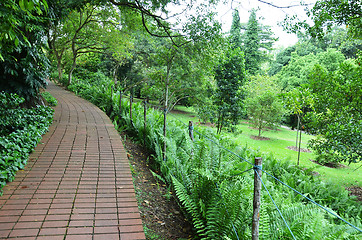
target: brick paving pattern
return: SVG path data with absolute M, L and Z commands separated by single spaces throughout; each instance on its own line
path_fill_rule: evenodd
M 97 239 L 114 240 L 145 239 L 141 220 L 138 209 L 129 163 L 119 135 L 108 117 L 100 110 L 90 103 L 50 83 L 47 90 L 58 99 L 58 105 L 55 109 L 54 121 L 49 130 L 30 157 L 27 165 L 24 170 L 18 172 L 14 181 L 8 184 L 3 190 L 3 195 L 0 199 L 0 239 L 56 239 L 69 240 Z

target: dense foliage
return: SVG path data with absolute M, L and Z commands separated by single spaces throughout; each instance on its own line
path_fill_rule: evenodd
M 143 105 L 133 103 L 132 120 L 129 114 L 129 101 L 123 98 L 121 104 L 121 113 L 119 113 L 119 94 L 112 93 L 111 89 L 113 84 L 110 80 L 94 83 L 78 79 L 71 88 L 79 95 L 92 101 L 103 109 L 114 109 L 110 115 L 118 129 L 127 131 L 140 141 L 146 138 L 145 146 L 154 153 L 155 167 L 161 171 L 164 179 L 173 186 L 179 200 L 193 224 L 198 235 L 204 239 L 248 239 L 251 235 L 252 193 L 252 171 L 240 174 L 253 166 L 243 161 L 243 157 L 250 161 L 261 153 L 247 148 L 240 148 L 227 138 L 217 135 L 209 128 L 196 127 L 195 142 L 191 141 L 188 135 L 188 128 L 186 124 L 173 120 L 168 121 L 168 131 L 165 139 L 163 135 L 162 112 L 149 108 L 147 112 L 147 128 L 144 130 L 143 115 Z M 358 231 L 330 216 L 325 214 L 322 210 L 311 204 L 299 195 L 263 174 L 263 182 L 270 190 L 275 202 L 279 207 L 297 239 L 358 239 L 361 235 Z M 343 187 L 324 182 L 312 175 L 310 170 L 304 170 L 293 166 L 286 162 L 281 162 L 271 156 L 264 156 L 263 169 L 293 187 L 350 221 L 358 227 L 361 227 L 361 209 L 359 203 L 354 200 Z M 261 226 L 261 239 L 287 239 L 291 237 L 289 232 L 275 208 L 267 193 L 263 190 L 262 199 Z M 167 142 L 167 150 L 165 160 L 162 154 L 163 142 Z M 224 150 L 220 146 L 227 148 L 235 152 L 240 158 L 229 152 Z
M 45 80 L 49 63 L 44 50 L 46 43 L 44 37 L 46 34 L 46 16 L 47 6 L 46 1 L 33 1 L 24 0 L 22 1 L 8 1 L 0 4 L 0 19 L 2 23 L 0 29 L 0 91 L 5 91 L 17 94 L 25 98 L 27 103 L 34 106 L 37 101 L 39 88 L 45 87 L 46 83 Z
M 353 38 L 360 39 L 362 35 L 361 31 L 362 21 L 361 17 L 362 13 L 361 3 L 357 0 L 318 0 L 311 9 L 308 9 L 307 13 L 312 21 L 311 25 L 307 20 L 301 21 L 295 16 L 285 18 L 289 21 L 285 21 L 285 27 L 290 31 L 294 32 L 303 31 L 307 31 L 308 34 L 314 37 L 322 38 L 333 26 L 338 25 L 343 25 L 347 26 L 349 35 Z
M 244 62 L 244 56 L 240 51 L 240 47 L 235 49 L 230 49 L 226 54 L 226 56 L 217 67 L 215 71 L 215 78 L 217 85 L 214 98 L 214 103 L 217 108 L 217 124 L 218 134 L 225 127 L 233 128 L 238 122 L 242 116 L 242 107 L 241 102 L 244 96 L 241 86 L 242 87 L 246 80 L 246 76 Z
M 277 80 L 284 91 L 289 91 L 304 84 L 310 83 L 308 77 L 312 70 L 314 65 L 318 64 L 324 67 L 328 72 L 332 72 L 336 70 L 341 62 L 343 62 L 345 59 L 342 53 L 334 49 L 328 49 L 327 51 L 318 53 L 317 54 L 311 53 L 302 57 L 295 52 L 291 54 L 290 62 L 282 68 L 280 72 L 277 75 Z
M 58 103 L 56 99 L 48 92 L 41 92 L 41 96 L 43 97 L 45 101 L 48 106 L 56 106 Z
M 315 134 L 320 134 L 320 137 L 314 140 L 310 143 L 319 155 L 319 162 L 358 162 L 362 161 L 362 86 L 361 78 L 362 74 L 361 57 L 356 60 L 350 60 L 342 62 L 336 71 L 330 72 L 324 68 L 318 65 L 314 67 L 309 76 L 310 82 L 308 86 L 316 100 L 314 105 L 315 111 L 308 114 L 307 117 L 309 131 Z
M 46 132 L 52 121 L 53 110 L 50 108 L 41 106 L 29 109 L 19 108 L 19 104 L 23 103 L 25 99 L 20 97 L 15 94 L 9 94 L 2 92 L 0 94 L 0 190 L 8 181 L 12 181 L 17 171 L 24 168 L 27 162 L 30 153 L 41 139 L 42 135 Z
M 215 68 L 214 72 L 214 76 L 216 83 L 216 87 L 213 98 L 213 103 L 216 110 L 215 118 L 217 125 L 217 132 L 220 133 L 225 128 L 230 130 L 234 130 L 235 126 L 239 121 L 243 115 L 244 109 L 242 106 L 242 101 L 245 97 L 242 88 L 246 81 L 245 60 L 242 50 L 241 28 L 239 15 L 238 11 L 233 11 L 233 21 L 231 26 L 229 39 L 230 43 L 224 49 L 224 56 L 219 57 L 219 62 Z

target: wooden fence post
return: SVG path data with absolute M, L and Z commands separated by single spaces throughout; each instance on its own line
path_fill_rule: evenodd
M 147 121 L 146 123 L 147 119 L 147 99 L 148 98 L 144 99 L 144 131 L 143 136 L 144 146 L 146 146 L 146 133 Z
M 192 121 L 191 121 L 189 121 L 189 135 L 192 141 L 194 141 L 193 128 L 194 130 L 193 123 Z
M 120 97 L 119 104 L 119 113 L 121 117 L 122 111 L 122 90 L 119 90 Z
M 254 169 L 254 189 L 253 208 L 252 229 L 252 240 L 258 240 L 259 238 L 259 230 L 260 210 L 260 199 L 261 185 L 261 181 L 258 176 L 258 175 L 261 177 L 262 170 L 261 172 L 262 164 L 262 159 L 261 157 L 257 157 L 255 158 Z
M 131 91 L 130 98 L 130 108 L 129 112 L 130 116 L 131 125 L 133 125 L 132 111 L 133 97 L 133 91 Z

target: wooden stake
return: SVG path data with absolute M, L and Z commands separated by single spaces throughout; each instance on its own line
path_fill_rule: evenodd
M 144 129 L 143 136 L 144 146 L 146 146 L 146 133 L 147 121 L 146 123 L 147 117 L 147 99 L 144 99 Z
M 131 125 L 133 125 L 132 111 L 133 97 L 133 91 L 131 91 L 130 100 L 130 111 L 129 109 L 130 113 L 130 117 Z
M 189 135 L 192 141 L 194 141 L 193 131 L 194 127 L 193 126 L 193 122 L 191 121 L 189 121 Z
M 258 240 L 259 238 L 259 230 L 260 210 L 260 198 L 261 186 L 261 182 L 258 176 L 258 173 L 261 178 L 262 158 L 260 157 L 256 157 L 255 160 L 254 167 L 255 165 L 254 172 L 254 189 L 253 208 L 252 229 L 252 240 Z
M 122 111 L 122 90 L 119 91 L 120 96 L 119 105 L 119 113 L 121 117 Z

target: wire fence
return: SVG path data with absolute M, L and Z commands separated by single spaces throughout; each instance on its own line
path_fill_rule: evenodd
M 301 196 L 325 211 L 330 214 L 347 224 L 351 227 L 362 233 L 362 230 L 352 224 L 346 220 L 342 218 L 325 207 L 319 204 L 310 198 L 306 196 L 297 190 L 293 188 L 279 179 L 275 177 L 266 171 L 262 169 L 261 168 L 262 172 L 263 172 L 272 178 Z M 252 166 L 253 166 L 253 168 L 243 171 L 243 172 L 236 175 L 234 176 L 240 175 L 244 173 L 253 169 L 256 174 L 257 172 L 258 166 L 255 165 L 246 159 L 235 153 L 225 148 L 218 143 L 204 135 L 200 132 L 196 130 L 194 130 L 195 132 L 212 143 L 216 145 L 222 149 L 232 154 L 240 159 L 245 162 L 246 162 Z M 260 176 L 258 176 L 258 177 L 275 206 L 294 239 L 296 239 L 289 227 L 283 216 L 273 199 L 265 185 Z M 188 126 L 189 125 L 185 123 L 176 116 L 176 115 L 170 113 L 168 114 L 181 123 L 186 126 Z
M 354 229 L 361 233 L 362 233 L 361 229 L 336 214 L 305 195 L 276 177 L 269 173 L 260 166 L 253 163 L 249 160 L 245 158 L 223 146 L 218 142 L 205 135 L 192 126 L 179 119 L 180 118 L 166 109 L 164 109 L 158 105 L 151 104 L 146 101 L 144 101 L 146 111 L 147 106 L 155 109 L 162 110 L 164 114 L 159 116 L 156 122 L 158 122 L 164 118 L 167 114 L 187 128 L 190 133 L 190 136 L 193 142 L 193 134 L 196 133 L 198 137 L 203 139 L 209 141 L 212 146 L 221 149 L 219 157 L 220 159 L 223 155 L 222 151 L 228 154 L 228 158 L 237 158 L 242 161 L 250 165 L 251 167 L 239 173 L 235 174 L 230 177 L 231 178 L 242 175 L 252 170 L 254 170 L 255 175 L 262 185 L 265 191 L 271 200 L 284 223 L 291 235 L 292 239 L 297 239 L 293 233 L 288 223 L 284 217 L 283 214 L 274 200 L 270 192 L 258 171 L 265 173 L 267 176 L 293 191 L 297 194 L 301 196 L 309 202 L 315 205 L 319 208 L 332 215 L 347 224 Z M 227 214 L 229 214 L 227 206 L 219 187 L 219 182 L 214 182 L 215 185 Z M 239 240 L 238 232 L 236 226 L 232 222 L 232 230 L 238 240 Z M 168 170 L 172 177 L 177 178 L 174 174 L 175 169 L 170 169 L 165 163 L 165 166 Z M 126 97 L 132 100 L 132 96 L 121 95 L 122 97 Z M 130 115 L 132 112 L 130 108 Z M 162 148 L 160 145 L 159 147 L 161 150 Z M 163 159 L 164 161 L 167 159 Z

